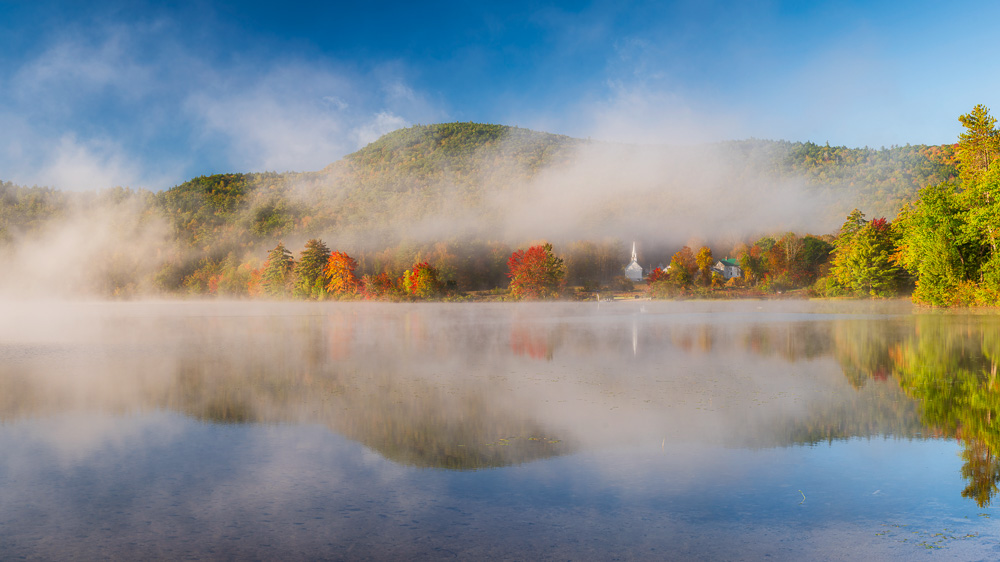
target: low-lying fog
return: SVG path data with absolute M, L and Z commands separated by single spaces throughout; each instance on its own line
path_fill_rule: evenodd
M 163 410 L 214 423 L 321 424 L 402 464 L 472 468 L 509 464 L 596 448 L 639 445 L 660 448 L 676 442 L 755 446 L 785 445 L 817 438 L 810 429 L 843 425 L 846 410 L 874 408 L 876 401 L 903 399 L 893 384 L 852 388 L 832 352 L 833 321 L 816 323 L 810 303 L 770 304 L 765 314 L 756 303 L 644 303 L 520 305 L 426 305 L 160 302 L 156 303 L 8 303 L 0 332 L 0 417 L 6 423 L 82 412 L 127 415 Z M 74 424 L 71 433 L 53 432 L 58 445 L 75 451 L 108 438 L 106 424 Z
M 0 335 L 0 542 L 10 557 L 153 558 L 414 559 L 681 558 L 823 558 L 833 553 L 899 556 L 899 538 L 937 532 L 945 524 L 979 557 L 995 536 L 964 496 L 959 443 L 927 438 L 915 404 L 881 368 L 885 334 L 914 334 L 910 303 L 694 302 L 632 302 L 611 303 L 465 304 L 146 302 L 4 303 Z M 924 522 L 903 532 L 885 524 Z

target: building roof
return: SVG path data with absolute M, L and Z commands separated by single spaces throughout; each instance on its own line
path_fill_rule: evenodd
M 726 258 L 724 259 L 720 259 L 719 261 L 725 266 L 729 266 L 740 267 L 738 261 L 735 259 L 730 258 Z

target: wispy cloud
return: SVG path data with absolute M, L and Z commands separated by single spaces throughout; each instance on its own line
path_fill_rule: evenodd
M 64 189 L 85 189 L 123 185 L 159 189 L 202 173 L 237 170 L 313 170 L 321 168 L 388 131 L 415 122 L 431 122 L 447 115 L 407 80 L 407 69 L 398 62 L 359 68 L 326 58 L 245 53 L 242 57 L 219 57 L 218 46 L 205 46 L 185 41 L 179 25 L 166 19 L 150 23 L 108 24 L 59 36 L 13 67 L 0 67 L 0 81 L 10 84 L 0 96 L 0 120 L 9 134 L 0 143 L 0 167 L 5 179 L 24 184 L 45 184 Z
M 608 82 L 608 96 L 582 105 L 580 115 L 591 137 L 608 141 L 647 144 L 694 144 L 729 139 L 739 130 L 741 118 L 725 108 L 714 108 L 698 103 L 681 93 L 667 89 L 652 87 L 642 82 L 628 83 L 621 81 Z
M 355 128 L 353 132 L 352 136 L 357 146 L 363 146 L 376 140 L 383 135 L 397 129 L 405 127 L 410 124 L 403 118 L 390 112 L 379 112 L 370 121 Z
M 124 148 L 118 143 L 96 138 L 86 142 L 79 142 L 73 133 L 62 136 L 46 154 L 47 158 L 38 173 L 38 183 L 45 185 L 58 186 L 63 189 L 72 190 L 89 190 L 124 185 L 138 185 L 147 181 L 148 176 L 144 176 L 138 162 L 124 154 Z
M 365 75 L 322 64 L 291 61 L 277 62 L 254 73 L 249 69 L 211 69 L 211 83 L 223 85 L 190 92 L 184 109 L 200 137 L 199 142 L 207 148 L 217 143 L 230 164 L 241 170 L 317 170 L 387 133 L 420 120 L 440 115 L 417 92 L 400 77 L 386 77 L 382 70 L 373 75 Z

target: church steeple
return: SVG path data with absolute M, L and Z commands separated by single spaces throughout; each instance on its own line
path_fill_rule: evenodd
M 643 278 L 643 268 L 638 263 L 635 242 L 633 242 L 631 261 L 625 269 L 625 275 L 634 282 L 640 282 Z

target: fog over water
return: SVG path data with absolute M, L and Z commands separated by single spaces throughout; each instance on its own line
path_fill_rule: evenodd
M 895 556 L 916 551 L 892 525 L 907 524 L 927 536 L 969 515 L 976 539 L 948 540 L 949 554 L 980 552 L 990 541 L 973 504 L 961 497 L 962 479 L 955 441 L 932 439 L 914 404 L 892 379 L 858 380 L 849 368 L 869 327 L 884 333 L 907 333 L 913 320 L 908 304 L 743 302 L 490 305 L 172 302 L 118 303 L 5 303 L 0 337 L 0 541 L 11 556 L 235 557 L 324 558 L 631 558 L 765 556 L 789 559 L 866 552 Z
M 356 422 L 348 411 L 359 406 L 396 416 L 401 407 L 411 416 L 452 416 L 466 420 L 493 416 L 523 424 L 540 434 L 560 436 L 560 448 L 584 448 L 664 438 L 739 445 L 780 442 L 782 438 L 771 434 L 773 425 L 812 416 L 840 400 L 855 399 L 856 391 L 844 385 L 841 368 L 829 354 L 829 325 L 803 317 L 774 328 L 756 325 L 754 302 L 717 305 L 729 322 L 717 322 L 696 306 L 662 324 L 657 303 L 621 304 L 610 310 L 594 305 L 429 305 L 233 303 L 165 303 L 69 304 L 40 304 L 11 305 L 1 337 L 6 379 L 19 390 L 5 393 L 9 402 L 0 413 L 9 419 L 73 409 L 117 413 L 163 409 L 219 422 L 322 423 L 339 432 Z M 783 339 L 796 348 L 797 371 L 779 368 L 789 361 L 780 355 Z M 805 384 L 795 381 L 799 370 L 811 374 Z M 753 345 L 776 347 L 763 357 Z

